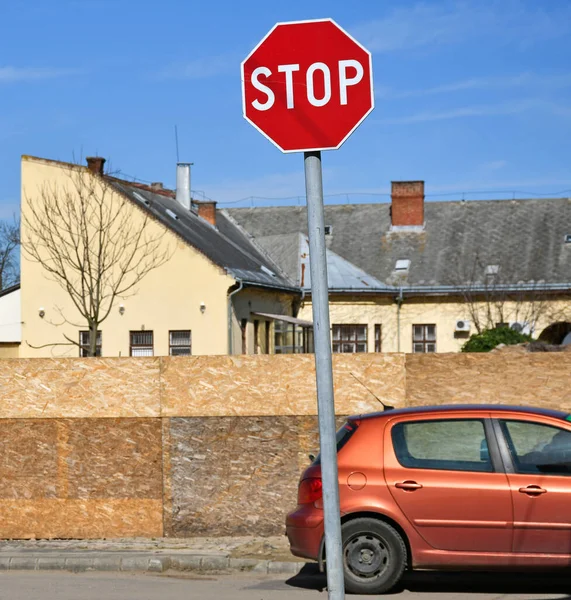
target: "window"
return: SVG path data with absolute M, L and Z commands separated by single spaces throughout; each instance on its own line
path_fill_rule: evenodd
M 488 449 L 484 426 L 482 420 L 455 420 L 437 420 L 400 423 L 394 426 L 392 430 L 392 439 L 395 453 L 400 464 L 405 467 L 410 468 L 469 471 L 492 472 L 493 469 Z
M 436 352 L 436 325 L 413 325 L 413 353 L 421 353 Z
M 358 428 L 358 424 L 352 421 L 348 421 L 336 432 L 336 449 L 338 454 L 343 447 L 344 447 L 351 438 Z M 317 465 L 321 464 L 321 457 L 320 452 L 314 460 L 312 464 Z
M 314 353 L 313 332 L 313 327 L 306 327 L 283 321 L 274 320 L 274 353 L 279 354 L 308 353 Z
M 153 349 L 153 331 L 130 331 L 130 356 L 137 357 L 150 356 L 154 356 Z
M 89 355 L 90 339 L 90 331 L 80 331 L 80 357 L 86 357 Z M 101 356 L 102 344 L 102 333 L 99 329 L 97 332 L 96 347 L 96 356 Z
M 332 235 L 333 229 L 331 225 L 325 225 L 324 228 L 324 234 L 325 236 L 329 236 Z
M 374 328 L 375 342 L 375 352 L 381 352 L 382 350 L 382 325 L 380 324 L 375 324 Z
M 409 259 L 400 259 L 396 261 L 395 266 L 395 271 L 402 272 L 408 272 L 409 268 L 410 268 L 411 260 Z
M 346 353 L 367 352 L 367 325 L 333 325 L 333 352 L 340 353 Z
M 530 422 L 506 420 L 501 422 L 502 427 L 514 464 L 517 473 L 528 473 L 532 474 L 539 473 L 549 475 L 571 475 L 571 432 L 557 427 Z
M 191 330 L 176 330 L 174 331 L 169 331 L 169 356 L 184 356 L 191 355 Z

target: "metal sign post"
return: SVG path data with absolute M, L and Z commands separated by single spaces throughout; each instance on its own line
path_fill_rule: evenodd
M 323 201 L 321 151 L 338 149 L 374 108 L 374 100 L 371 53 L 331 19 L 277 23 L 241 63 L 243 112 L 244 117 L 283 152 L 304 152 L 310 255 L 311 281 L 323 496 L 328 593 L 329 600 L 344 600 L 344 572 L 340 518 L 334 402 Z
M 304 152 L 310 259 L 310 265 L 317 391 L 323 495 L 328 598 L 332 600 L 344 600 L 344 585 L 337 458 L 331 346 L 326 251 L 324 229 L 324 214 L 321 151 Z

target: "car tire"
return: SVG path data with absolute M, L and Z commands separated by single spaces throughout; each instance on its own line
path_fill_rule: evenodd
M 358 594 L 381 594 L 389 591 L 400 581 L 407 564 L 407 548 L 401 535 L 390 525 L 382 521 L 371 518 L 359 518 L 347 522 L 342 525 L 343 564 L 345 587 L 347 592 Z

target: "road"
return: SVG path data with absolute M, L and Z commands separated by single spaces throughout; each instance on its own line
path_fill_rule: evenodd
M 9 600 L 128 600 L 326 600 L 325 579 L 312 571 L 287 580 L 279 576 L 259 576 L 251 574 L 242 574 L 207 576 L 179 573 L 156 575 L 140 574 L 44 572 L 1 572 L 0 577 L 0 600 Z M 408 577 L 403 589 L 390 596 L 396 600 L 458 600 L 467 598 L 477 600 L 518 600 L 571 599 L 571 576 L 540 574 L 493 575 L 460 573 L 442 574 L 421 573 Z M 372 597 L 362 596 L 348 596 L 357 600 Z

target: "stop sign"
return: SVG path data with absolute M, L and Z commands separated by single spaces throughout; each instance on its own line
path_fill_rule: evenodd
M 337 149 L 374 108 L 371 54 L 331 19 L 276 24 L 242 63 L 243 116 L 283 152 L 295 152 Z

